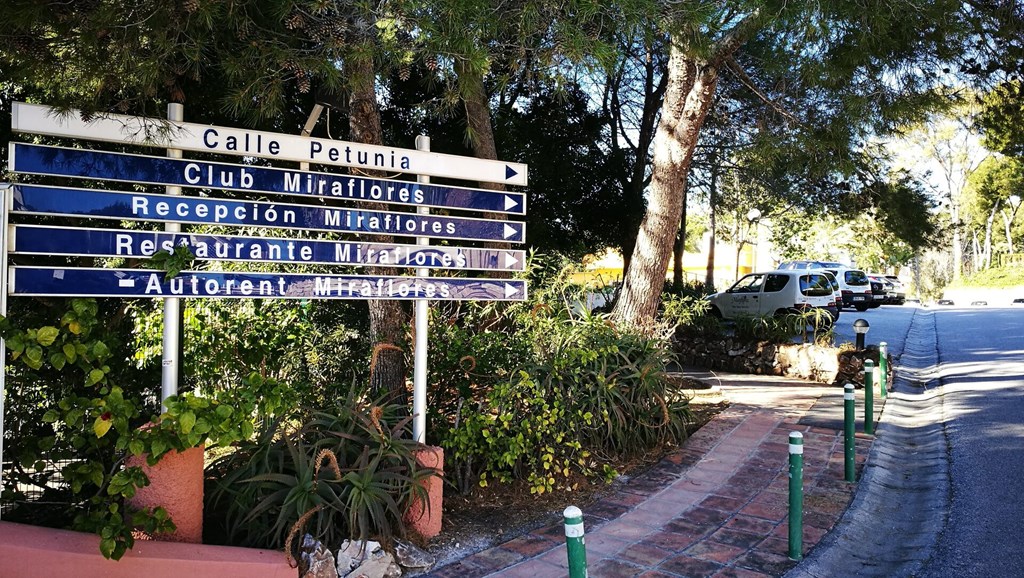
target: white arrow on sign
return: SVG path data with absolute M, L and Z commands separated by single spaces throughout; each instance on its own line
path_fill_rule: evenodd
M 518 261 L 513 253 L 505 252 L 505 258 L 504 267 L 508 268 L 512 267 L 518 263 Z
M 504 208 L 506 211 L 519 205 L 516 199 L 505 195 Z
M 518 288 L 514 285 L 505 282 L 504 287 L 504 295 L 506 299 L 518 293 Z
M 64 115 L 51 107 L 15 102 L 12 111 L 12 131 L 19 132 L 204 152 L 361 168 L 366 169 L 516 185 L 527 185 L 527 165 L 523 164 L 366 144 L 267 132 L 114 114 L 102 114 L 87 122 L 75 111 Z
M 504 238 L 509 238 L 518 235 L 518 229 L 507 224 L 504 224 L 503 230 Z

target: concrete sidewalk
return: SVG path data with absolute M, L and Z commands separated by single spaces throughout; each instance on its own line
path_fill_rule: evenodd
M 589 575 L 596 578 L 641 577 L 748 577 L 781 576 L 797 563 L 788 558 L 788 433 L 799 430 L 804 436 L 804 552 L 809 551 L 835 524 L 851 501 L 855 485 L 843 482 L 842 388 L 768 376 L 683 372 L 714 387 L 708 393 L 726 398 L 733 404 L 696 433 L 677 450 L 639 477 L 614 485 L 609 494 L 584 510 Z M 539 529 L 426 574 L 435 577 L 468 577 L 539 578 L 568 576 L 568 568 L 563 526 L 558 524 Z M 857 447 L 858 479 L 873 438 L 858 432 Z M 858 390 L 858 408 L 862 407 L 862 390 Z M 880 399 L 875 404 L 879 414 L 883 405 Z

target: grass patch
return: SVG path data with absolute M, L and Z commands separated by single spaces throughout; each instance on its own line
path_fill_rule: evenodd
M 1020 286 L 1024 286 L 1024 268 L 1017 266 L 1004 266 L 1002 267 L 994 267 L 963 278 L 958 282 L 949 284 L 949 288 L 968 287 L 976 287 L 1002 289 Z

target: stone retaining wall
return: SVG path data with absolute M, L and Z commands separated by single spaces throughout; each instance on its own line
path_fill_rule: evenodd
M 862 385 L 863 360 L 871 359 L 878 364 L 878 350 L 876 346 L 870 346 L 862 352 L 809 344 L 741 343 L 730 338 L 714 340 L 691 339 L 675 341 L 674 345 L 680 363 L 685 366 L 740 373 L 784 376 L 839 385 L 851 382 Z

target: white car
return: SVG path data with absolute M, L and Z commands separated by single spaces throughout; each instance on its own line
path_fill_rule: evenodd
M 870 281 L 866 273 L 860 269 L 843 268 L 833 269 L 828 269 L 836 278 L 840 285 L 842 293 L 842 301 L 843 307 L 852 307 L 861 312 L 865 311 L 874 304 Z
M 743 277 L 727 290 L 710 296 L 711 310 L 712 314 L 725 319 L 731 319 L 769 315 L 778 315 L 805 310 L 814 307 L 824 309 L 835 319 L 838 315 L 830 279 L 820 271 L 810 270 L 776 270 L 763 273 L 753 273 Z

